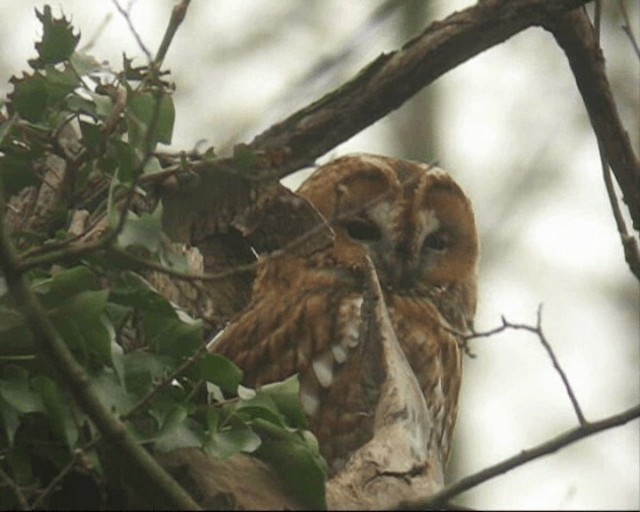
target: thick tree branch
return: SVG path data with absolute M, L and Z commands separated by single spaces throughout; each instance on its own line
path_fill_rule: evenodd
M 597 34 L 584 9 L 577 9 L 547 20 L 544 25 L 553 35 L 566 54 L 587 110 L 594 131 L 611 167 L 622 192 L 624 200 L 628 207 L 635 229 L 640 231 L 640 163 L 632 148 L 629 137 L 620 120 L 609 82 L 606 75 L 604 59 L 598 40 Z
M 595 422 L 588 423 L 567 431 L 552 439 L 528 450 L 523 450 L 518 454 L 503 461 L 462 479 L 424 500 L 414 503 L 406 503 L 400 508 L 421 509 L 436 509 L 445 505 L 448 500 L 478 485 L 538 458 L 555 452 L 562 448 L 575 442 L 595 434 L 627 423 L 640 417 L 640 405 L 637 405 L 620 413 Z
M 589 1 L 584 0 L 487 0 L 432 24 L 421 34 L 396 51 L 382 55 L 367 66 L 353 79 L 340 88 L 301 110 L 257 136 L 250 145 L 253 150 L 275 150 L 288 149 L 288 156 L 279 168 L 279 178 L 295 170 L 313 163 L 315 159 L 399 107 L 421 89 L 461 63 L 506 40 L 515 34 L 531 26 L 539 25 Z

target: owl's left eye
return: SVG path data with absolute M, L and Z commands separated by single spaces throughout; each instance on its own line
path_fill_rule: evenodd
M 444 233 L 440 232 L 434 232 L 427 236 L 423 243 L 423 250 L 428 249 L 439 252 L 446 250 L 450 245 L 450 240 L 448 236 Z
M 349 237 L 355 240 L 362 241 L 376 241 L 380 239 L 382 235 L 379 227 L 370 221 L 362 220 L 352 220 L 345 222 L 344 226 Z

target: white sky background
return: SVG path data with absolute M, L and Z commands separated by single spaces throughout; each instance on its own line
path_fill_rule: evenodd
M 501 314 L 513 322 L 535 324 L 537 306 L 543 302 L 543 327 L 588 419 L 597 420 L 640 402 L 639 290 L 626 266 L 603 184 L 595 140 L 567 62 L 550 35 L 540 29 L 531 29 L 460 66 L 437 81 L 439 143 L 433 159 L 452 173 L 473 200 L 483 245 L 480 275 L 480 307 L 475 324 L 479 331 L 499 326 Z M 393 17 L 355 40 L 357 51 L 336 74 L 295 89 L 291 89 L 315 63 L 342 50 L 380 2 L 369 1 L 194 0 L 165 62 L 177 86 L 174 149 L 191 149 L 202 138 L 222 151 L 238 142 L 247 142 L 263 129 L 335 87 L 383 51 L 395 50 L 402 42 Z M 571 404 L 541 344 L 532 334 L 512 331 L 472 343 L 477 359 L 467 359 L 455 448 L 455 479 L 533 446 L 577 425 Z M 508 473 L 469 492 L 456 501 L 477 508 L 640 508 L 639 428 L 637 420 Z M 89 53 L 119 69 L 122 52 L 143 58 L 132 36 L 110 0 L 51 0 L 56 15 L 60 6 L 82 32 L 82 46 L 109 15 L 111 19 Z M 0 0 L 0 94 L 9 92 L 8 78 L 26 68 L 40 30 L 32 8 L 43 3 L 30 0 Z M 615 25 L 604 29 L 603 44 L 618 106 L 637 153 L 640 135 L 640 66 L 622 30 Z M 329 153 L 333 157 L 357 150 L 402 157 L 396 147 L 393 121 L 412 107 L 411 103 Z M 145 44 L 154 52 L 162 38 L 173 1 L 137 0 L 131 17 Z M 439 18 L 472 2 L 435 1 Z M 640 37 L 640 2 L 627 1 L 636 36 Z M 617 2 L 603 2 L 604 9 L 617 12 Z

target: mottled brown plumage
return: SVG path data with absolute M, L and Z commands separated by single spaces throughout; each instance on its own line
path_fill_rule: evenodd
M 342 157 L 318 169 L 297 192 L 315 206 L 335 231 L 335 244 L 304 258 L 287 253 L 263 257 L 249 306 L 228 326 L 221 337 L 212 344 L 212 349 L 231 358 L 245 371 L 246 385 L 255 386 L 283 379 L 297 372 L 300 376 L 302 406 L 334 472 L 340 468 L 351 453 L 370 439 L 374 408 L 378 398 L 381 377 L 372 358 L 363 357 L 365 348 L 360 342 L 362 297 L 366 287 L 366 255 L 373 262 L 395 333 L 424 394 L 433 425 L 428 439 L 445 465 L 456 416 L 461 376 L 461 352 L 455 331 L 465 331 L 470 326 L 476 307 L 476 270 L 478 243 L 472 210 L 468 199 L 447 173 L 424 164 L 364 154 Z

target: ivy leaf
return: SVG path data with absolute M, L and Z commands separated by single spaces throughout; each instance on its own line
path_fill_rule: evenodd
M 158 142 L 170 145 L 172 136 L 175 114 L 175 109 L 170 95 L 159 91 L 149 92 L 131 91 L 127 98 L 127 108 L 125 114 L 129 142 L 142 156 L 153 150 Z
M 30 61 L 30 65 L 36 69 L 40 68 L 47 64 L 55 64 L 68 59 L 74 51 L 80 39 L 80 34 L 73 34 L 73 28 L 65 17 L 59 18 L 53 18 L 50 5 L 45 5 L 42 12 L 35 10 L 36 15 L 43 26 L 43 36 L 41 41 L 35 44 L 39 57 Z
M 258 395 L 267 395 L 272 399 L 277 408 L 285 417 L 289 425 L 300 428 L 308 428 L 308 423 L 300 405 L 299 394 L 299 384 L 298 375 L 296 374 L 280 382 L 271 383 L 261 386 L 258 391 Z
M 326 497 L 325 490 L 326 468 L 324 461 L 317 451 L 317 445 L 308 442 L 305 436 L 298 432 L 294 433 L 281 429 L 270 423 L 258 419 L 253 424 L 258 431 L 263 430 L 268 433 L 267 440 L 263 434 L 263 443 L 256 452 L 257 456 L 273 465 L 289 490 L 301 503 L 313 509 L 326 509 Z
M 9 82 L 15 87 L 10 95 L 11 105 L 16 112 L 23 118 L 32 123 L 37 123 L 43 120 L 46 107 L 47 107 L 47 87 L 46 78 L 40 73 L 36 73 L 32 75 L 23 74 L 23 78 L 12 77 Z
M 61 439 L 64 439 L 68 447 L 73 448 L 76 444 L 78 437 L 78 431 L 76 421 L 69 405 L 69 401 L 63 395 L 55 381 L 45 376 L 40 375 L 33 378 L 32 383 L 33 387 L 37 391 L 45 406 L 45 414 L 50 418 L 52 426 Z
M 241 369 L 231 361 L 221 355 L 213 353 L 208 353 L 190 369 L 187 375 L 195 379 L 202 379 L 215 384 L 224 390 L 230 392 L 235 392 L 242 379 L 243 373 Z
M 107 303 L 108 290 L 101 290 L 97 291 L 85 291 L 67 299 L 63 305 L 50 311 L 52 320 L 60 334 L 76 355 L 82 359 L 84 364 L 92 368 L 100 368 L 105 365 L 112 365 L 111 348 L 111 337 L 109 331 L 105 326 L 108 320 L 103 314 Z
M 82 266 L 77 266 L 59 272 L 50 277 L 36 281 L 32 285 L 33 289 L 39 296 L 45 308 L 51 308 L 63 304 L 67 299 L 84 291 L 94 291 L 100 289 L 99 282 L 95 274 L 89 268 Z
M 161 451 L 170 451 L 175 449 L 195 446 L 200 447 L 202 444 L 202 434 L 201 429 L 198 424 L 188 418 L 188 409 L 184 406 L 178 405 L 167 415 L 163 424 L 158 434 L 155 438 L 155 448 Z
M 92 56 L 79 52 L 74 52 L 70 57 L 70 63 L 74 70 L 81 76 L 85 76 L 99 71 L 102 69 L 102 65 Z
M 241 427 L 222 431 L 211 432 L 208 438 L 204 444 L 204 449 L 212 455 L 218 458 L 224 459 L 241 452 L 248 453 L 252 453 L 262 445 L 262 439 L 248 426 Z
M 128 210 L 126 221 L 122 230 L 118 237 L 118 245 L 125 249 L 131 246 L 141 246 L 154 253 L 158 250 L 161 240 L 162 232 L 161 219 L 155 214 L 144 214 L 138 215 Z
M 113 369 L 106 367 L 91 380 L 92 384 L 96 389 L 100 396 L 103 404 L 111 410 L 117 413 L 121 414 L 125 413 L 135 405 L 136 401 L 134 396 L 127 392 L 127 390 L 121 385 L 119 380 Z
M 0 178 L 3 184 L 5 194 L 11 196 L 20 192 L 23 188 L 39 184 L 40 180 L 36 174 L 32 169 L 32 163 L 34 159 L 34 155 L 30 154 L 24 154 L 13 153 L 0 156 Z

